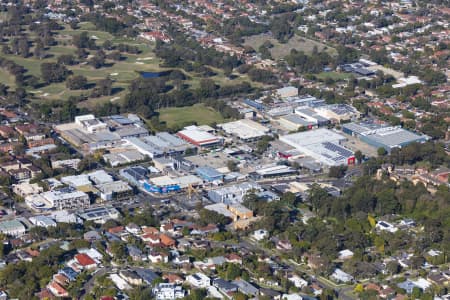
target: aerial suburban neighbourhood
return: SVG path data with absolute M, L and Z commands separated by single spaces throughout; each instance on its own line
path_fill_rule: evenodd
M 9 299 L 120 299 L 329 300 L 333 299 L 450 300 L 450 0 L 235 0 L 25 0 L 0 3 L 0 300 Z

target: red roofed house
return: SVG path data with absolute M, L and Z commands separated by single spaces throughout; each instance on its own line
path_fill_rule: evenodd
M 16 131 L 23 135 L 26 133 L 36 133 L 38 129 L 38 126 L 34 124 L 26 124 L 22 125 L 18 125 L 15 127 Z
M 168 283 L 180 284 L 184 283 L 184 282 L 183 278 L 176 274 L 172 274 L 168 273 L 170 274 L 165 274 L 161 277 L 165 280 L 167 280 Z
M 0 128 L 0 135 L 4 138 L 9 138 L 15 135 L 15 131 L 12 127 L 4 125 L 1 125 Z
M 76 254 L 74 258 L 78 263 L 81 266 L 86 269 L 92 269 L 97 267 L 97 263 L 89 256 L 88 255 L 83 253 L 78 253 L 80 254 Z
M 176 241 L 170 237 L 164 234 L 161 234 L 160 237 L 161 244 L 167 247 L 174 247 L 176 245 Z
M 159 235 L 150 233 L 148 234 L 146 234 L 141 237 L 143 241 L 149 243 L 151 245 L 155 245 L 160 244 L 160 239 Z
M 227 262 L 231 263 L 242 264 L 242 258 L 238 255 L 234 253 L 232 253 L 227 255 L 226 254 L 225 258 Z
M 51 144 L 54 144 L 54 142 L 53 138 L 43 138 L 45 139 L 35 140 L 30 140 L 27 142 L 29 147 L 31 148 L 38 147 Z
M 142 230 L 144 234 L 158 234 L 159 232 L 159 230 L 157 228 L 153 227 L 143 227 Z
M 68 285 L 70 280 L 64 275 L 60 273 L 58 273 L 53 275 L 53 281 L 57 283 L 62 286 L 64 286 Z
M 158 31 L 154 31 L 152 32 L 145 32 L 141 34 L 141 37 L 150 41 L 155 42 L 158 40 L 163 41 L 161 42 L 167 43 L 171 41 L 171 39 L 169 36 L 162 32 Z
M 57 283 L 53 281 L 47 285 L 47 287 L 50 291 L 51 293 L 57 297 L 68 297 L 69 295 L 69 293 L 62 287 Z
M 125 231 L 125 227 L 123 226 L 118 226 L 110 228 L 108 230 L 109 233 L 114 234 L 119 234 L 124 232 Z
M 56 299 L 56 297 L 48 290 L 50 289 L 44 288 L 39 292 L 34 295 L 40 299 L 42 299 L 49 300 Z

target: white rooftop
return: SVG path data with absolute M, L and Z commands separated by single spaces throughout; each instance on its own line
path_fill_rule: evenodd
M 81 175 L 66 176 L 61 178 L 61 182 L 74 187 L 78 187 L 82 186 L 89 185 L 91 184 L 91 180 L 90 182 L 89 177 L 87 174 L 79 174 Z
M 150 179 L 149 181 L 153 184 L 159 186 L 164 186 L 175 185 L 177 182 L 168 176 L 162 176 L 158 177 L 155 177 Z
M 97 170 L 88 174 L 89 178 L 97 184 L 99 184 L 110 183 L 114 181 L 113 177 L 103 170 Z
M 226 132 L 230 134 L 234 135 L 242 139 L 249 139 L 261 137 L 265 135 L 265 134 L 269 132 L 268 128 L 254 121 L 247 119 L 239 120 L 218 125 L 220 127 Z
M 280 140 L 294 147 L 301 146 L 306 146 L 326 142 L 333 142 L 337 143 L 346 139 L 345 137 L 329 129 L 322 128 L 320 129 L 312 130 L 303 132 L 295 133 L 283 136 L 280 137 Z
M 331 130 L 325 129 L 319 129 L 302 132 L 281 136 L 279 140 L 297 149 L 303 153 L 311 157 L 324 164 L 331 166 L 342 165 L 342 164 L 346 165 L 353 156 L 353 152 L 341 146 L 340 147 L 340 142 L 346 140 L 345 137 Z
M 189 126 L 184 129 L 178 132 L 178 134 L 188 138 L 189 139 L 193 141 L 198 143 L 207 142 L 212 142 L 219 139 L 218 138 L 218 137 L 206 131 L 200 129 L 199 127 L 195 126 Z

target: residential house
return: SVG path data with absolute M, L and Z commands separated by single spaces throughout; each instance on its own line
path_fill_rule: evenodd
M 197 273 L 195 274 L 189 275 L 186 277 L 186 281 L 194 287 L 199 288 L 205 288 L 211 285 L 211 280 L 209 277 L 202 273 Z
M 221 278 L 217 278 L 213 280 L 213 286 L 214 286 L 221 292 L 226 295 L 230 296 L 230 294 L 236 292 L 238 289 L 238 287 L 233 283 L 225 280 Z
M 168 255 L 164 253 L 160 252 L 152 251 L 148 256 L 149 261 L 153 263 L 168 263 L 169 259 Z
M 383 299 L 392 299 L 395 295 L 395 290 L 389 287 L 382 289 L 379 293 L 379 297 Z
M 121 277 L 130 284 L 133 285 L 142 285 L 143 283 L 143 281 L 141 277 L 136 273 L 132 271 L 128 270 L 121 270 L 119 274 L 120 278 Z
M 150 233 L 149 234 L 145 234 L 142 236 L 141 237 L 142 240 L 151 246 L 156 245 L 160 245 L 160 236 L 156 234 Z
M 176 246 L 176 241 L 170 237 L 164 234 L 160 234 L 160 241 L 163 246 L 170 248 L 172 248 Z
M 53 275 L 53 281 L 57 283 L 61 286 L 67 286 L 70 282 L 69 278 L 67 278 L 64 274 L 58 273 Z
M 195 226 L 191 232 L 191 235 L 206 235 L 211 233 L 215 233 L 219 232 L 219 228 L 214 224 L 208 224 L 207 226 L 201 227 Z
M 220 266 L 227 262 L 225 257 L 223 256 L 218 256 L 214 257 L 211 257 L 206 259 L 206 264 L 215 266 L 219 265 Z
M 225 257 L 226 262 L 230 263 L 241 264 L 242 264 L 242 258 L 238 255 L 234 253 L 230 253 L 232 254 L 227 254 Z
M 130 224 L 126 225 L 125 230 L 134 235 L 138 235 L 140 233 L 141 229 L 139 226 L 133 223 L 128 223 Z
M 120 235 L 125 233 L 125 227 L 123 226 L 117 226 L 115 227 L 109 228 L 108 231 L 109 233 L 117 235 Z
M 176 284 L 180 284 L 184 283 L 184 279 L 178 275 L 176 274 L 172 274 L 168 273 L 170 274 L 165 274 L 161 277 L 165 280 L 170 283 Z
M 250 283 L 242 279 L 238 279 L 233 281 L 233 284 L 235 284 L 240 292 L 250 297 L 254 297 L 255 296 L 259 293 L 259 289 Z
M 71 281 L 74 281 L 78 275 L 78 274 L 73 268 L 69 267 L 64 267 L 63 269 L 59 270 L 58 274 L 59 273 L 62 274 L 68 278 L 70 282 Z
M 75 255 L 74 259 L 76 260 L 77 264 L 81 266 L 84 269 L 89 269 L 87 270 L 93 269 L 97 267 L 97 263 L 91 257 L 86 254 L 82 253 L 79 253 Z
M 353 282 L 354 279 L 350 274 L 346 273 L 340 269 L 338 268 L 337 268 L 330 277 L 334 280 L 338 282 L 342 282 L 345 283 L 349 282 Z
M 190 257 L 186 255 L 182 255 L 184 256 L 179 256 L 175 257 L 172 261 L 174 264 L 181 265 L 186 264 L 190 264 Z
M 68 291 L 61 286 L 57 283 L 53 281 L 47 285 L 47 288 L 54 296 L 59 297 L 68 297 L 69 295 Z
M 290 241 L 288 240 L 278 240 L 278 242 L 276 244 L 276 249 L 281 250 L 292 250 L 292 245 Z
M 450 279 L 442 274 L 430 274 L 429 276 L 428 274 L 427 281 L 428 281 L 437 286 L 448 286 L 450 283 Z
M 159 283 L 159 284 L 155 286 L 152 290 L 153 294 L 157 300 L 170 300 L 182 298 L 185 296 L 185 292 L 181 286 L 176 285 L 172 283 Z
M 160 278 L 158 275 L 151 270 L 142 268 L 139 268 L 135 269 L 136 274 L 138 274 L 142 279 L 144 283 L 151 285 L 156 279 Z
M 142 261 L 147 259 L 143 253 L 140 249 L 133 245 L 127 245 L 127 250 L 129 255 L 132 259 L 134 261 Z
M 271 289 L 265 288 L 261 288 L 260 291 L 260 295 L 262 296 L 266 296 L 271 299 L 276 300 L 281 300 L 281 293 L 277 291 Z
M 295 274 L 292 275 L 288 277 L 288 280 L 291 281 L 294 285 L 294 286 L 300 289 L 301 289 L 307 286 L 308 284 L 308 282 L 306 280 Z
M 267 238 L 269 236 L 269 232 L 267 230 L 259 229 L 260 230 L 256 230 L 253 234 L 253 238 L 258 241 L 260 241 Z

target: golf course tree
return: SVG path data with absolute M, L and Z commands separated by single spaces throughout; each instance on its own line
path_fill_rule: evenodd
M 72 90 L 74 90 L 85 89 L 87 85 L 87 78 L 84 76 L 80 75 L 76 75 L 68 78 L 66 82 L 66 87 Z
M 54 83 L 61 82 L 65 81 L 68 76 L 71 72 L 63 65 L 62 65 L 55 63 L 42 63 L 41 66 L 41 75 L 44 82 L 48 84 L 50 83 Z

